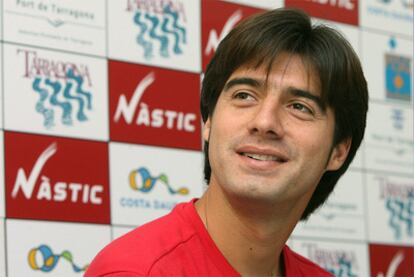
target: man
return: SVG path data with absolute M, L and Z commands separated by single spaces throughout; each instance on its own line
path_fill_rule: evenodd
M 169 215 L 141 227 L 118 239 L 101 251 L 89 268 L 86 276 L 323 276 L 330 275 L 316 265 L 290 250 L 285 244 L 297 222 L 306 218 L 326 200 L 341 175 L 345 172 L 356 153 L 364 134 L 368 99 L 366 82 L 358 59 L 348 42 L 337 32 L 325 26 L 312 27 L 309 17 L 301 11 L 280 9 L 254 16 L 238 25 L 220 44 L 205 74 L 202 88 L 201 111 L 205 125 L 203 131 L 205 159 L 205 178 L 209 185 L 202 198 L 177 206 Z

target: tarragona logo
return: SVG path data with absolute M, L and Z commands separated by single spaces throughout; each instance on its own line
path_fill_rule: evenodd
M 38 271 L 45 272 L 45 273 L 53 271 L 57 267 L 60 260 L 64 260 L 69 263 L 70 263 L 72 268 L 74 272 L 79 273 L 86 271 L 88 265 L 80 266 L 75 264 L 73 256 L 71 252 L 66 250 L 59 254 L 55 254 L 52 250 L 48 245 L 43 244 L 38 247 L 31 249 L 28 254 L 28 263 L 31 269 Z
M 156 55 L 166 59 L 172 55 L 179 55 L 183 53 L 183 45 L 187 44 L 187 33 L 186 28 L 182 25 L 186 20 L 185 10 L 183 3 L 176 1 L 154 0 L 150 1 L 134 0 L 128 0 L 126 11 L 134 13 L 133 22 L 138 28 L 139 32 L 135 39 L 137 43 L 144 51 L 144 58 L 148 60 L 152 59 Z
M 385 178 L 380 178 L 381 189 L 381 193 L 380 198 L 383 199 L 385 207 L 389 214 L 389 218 L 388 223 L 394 234 L 394 239 L 399 240 L 404 237 L 414 238 L 414 185 L 403 185 L 394 183 Z
M 137 116 L 134 123 L 139 126 L 144 126 L 156 128 L 161 128 L 165 127 L 168 129 L 173 129 L 186 132 L 194 132 L 196 128 L 195 126 L 196 114 L 192 113 L 187 113 L 157 108 L 150 109 L 149 105 L 141 101 L 140 100 L 146 90 L 155 80 L 155 73 L 151 72 L 144 77 L 138 84 L 129 102 L 124 94 L 120 95 L 116 111 L 113 118 L 115 122 L 119 122 L 122 117 L 127 124 L 133 124 L 134 116 L 139 105 Z
M 355 272 L 355 268 L 358 267 L 357 259 L 355 253 L 352 251 L 347 251 L 340 249 L 326 249 L 317 245 L 313 243 L 307 243 L 304 245 L 307 249 L 308 253 L 308 257 L 313 261 L 325 268 L 329 272 L 336 276 L 358 277 L 358 276 Z
M 27 175 L 25 169 L 19 167 L 12 192 L 12 198 L 16 198 L 20 191 L 26 199 L 30 199 L 34 197 L 38 200 L 59 202 L 68 201 L 75 203 L 88 203 L 97 205 L 102 204 L 102 199 L 101 195 L 103 191 L 103 185 L 91 185 L 78 183 L 58 181 L 53 184 L 51 179 L 49 177 L 42 174 L 42 170 L 47 162 L 58 150 L 58 144 L 53 143 L 45 149 L 38 158 L 33 167 L 29 175 Z M 37 183 L 40 183 L 37 191 L 34 196 L 35 187 Z
M 92 86 L 89 70 L 87 65 L 55 60 L 39 56 L 36 51 L 22 49 L 18 49 L 16 53 L 24 58 L 24 73 L 22 77 L 32 79 L 31 88 L 35 94 L 37 94 L 38 99 L 33 108 L 38 113 L 42 115 L 43 120 L 43 124 L 46 129 L 51 129 L 57 124 L 61 124 L 65 126 L 72 126 L 76 122 L 83 122 L 88 120 L 88 114 L 92 109 L 93 96 L 91 91 L 85 89 L 85 85 Z M 57 118 L 58 114 L 60 118 Z
M 189 189 L 185 187 L 180 187 L 182 188 L 175 189 L 170 185 L 169 180 L 166 174 L 161 174 L 158 176 L 152 176 L 147 168 L 143 167 L 139 168 L 131 171 L 129 175 L 129 184 L 132 189 L 136 191 L 139 191 L 143 193 L 148 193 L 153 190 L 156 185 L 164 185 L 169 193 L 173 195 L 175 194 L 182 195 L 189 195 Z

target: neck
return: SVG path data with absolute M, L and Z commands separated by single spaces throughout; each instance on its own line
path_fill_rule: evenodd
M 284 266 L 281 258 L 284 245 L 294 227 L 299 219 L 300 215 L 294 215 L 290 212 L 282 209 L 276 205 L 255 203 L 244 199 L 239 199 L 226 196 L 219 186 L 211 184 L 208 189 L 200 200 L 196 202 L 196 208 L 214 242 L 229 263 L 243 276 L 282 276 Z

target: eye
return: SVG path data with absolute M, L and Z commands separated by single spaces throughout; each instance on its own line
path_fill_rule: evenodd
M 246 100 L 254 100 L 253 96 L 251 95 L 247 92 L 242 91 L 237 93 L 234 96 L 235 99 Z
M 309 114 L 313 114 L 312 110 L 306 106 L 300 103 L 293 103 L 291 106 L 292 108 L 301 112 Z

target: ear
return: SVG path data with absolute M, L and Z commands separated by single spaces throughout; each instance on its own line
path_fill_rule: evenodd
M 207 142 L 209 141 L 210 132 L 211 126 L 211 121 L 209 116 L 203 127 L 202 136 L 203 136 L 203 140 Z
M 343 141 L 336 145 L 332 151 L 326 170 L 331 171 L 333 171 L 339 169 L 342 165 L 346 159 L 348 155 L 352 141 L 352 138 L 347 138 L 343 140 Z

